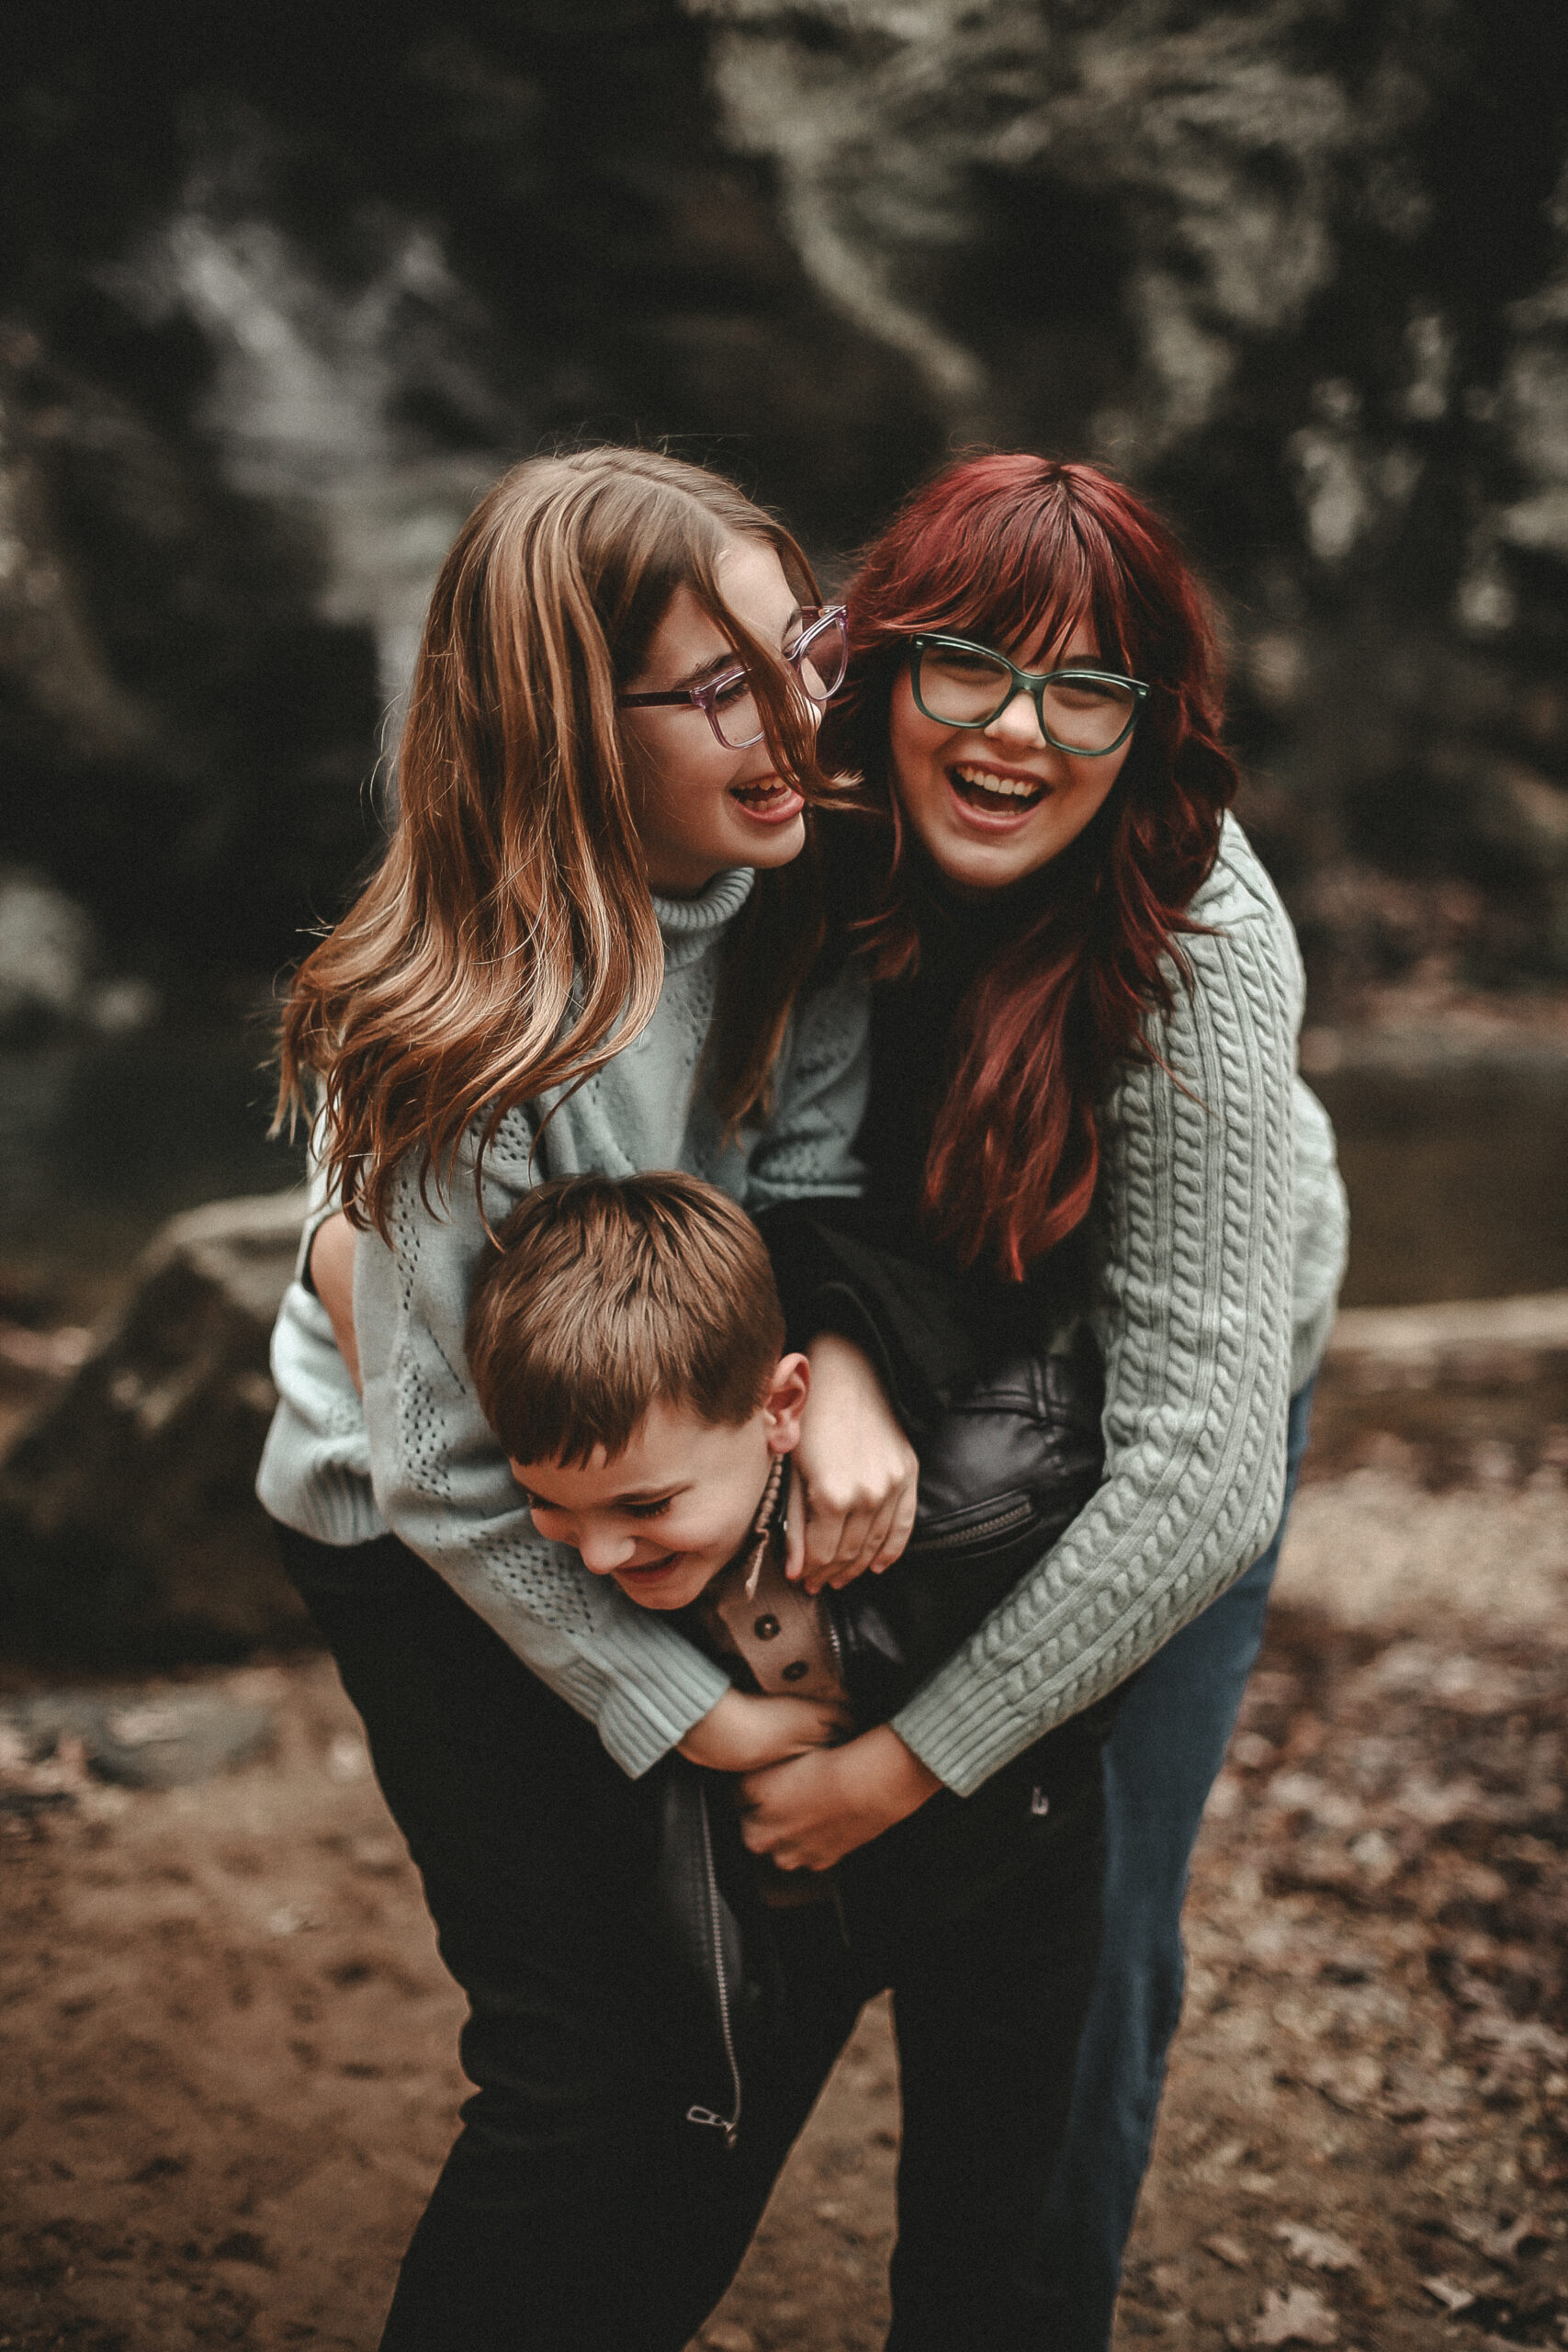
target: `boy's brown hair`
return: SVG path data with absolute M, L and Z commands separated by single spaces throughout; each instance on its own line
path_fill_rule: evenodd
M 685 1174 L 660 1172 L 616 1180 L 592 1174 L 553 1181 L 534 1189 L 501 1227 L 498 1251 L 479 1276 L 467 1321 L 466 1348 L 481 1406 L 510 1459 L 583 1465 L 600 1445 L 611 1458 L 622 1452 L 654 1403 L 688 1407 L 706 1423 L 738 1426 L 759 1408 L 785 1343 L 784 1320 L 766 1248 L 746 1214 L 715 1187 Z

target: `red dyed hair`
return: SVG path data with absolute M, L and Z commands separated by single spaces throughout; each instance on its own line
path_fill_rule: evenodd
M 922 1194 L 929 1225 L 969 1265 L 986 1260 L 1017 1280 L 1088 1215 L 1100 1167 L 1097 1107 L 1118 1060 L 1148 1056 L 1146 1015 L 1173 1010 L 1175 982 L 1190 977 L 1179 938 L 1197 928 L 1184 912 L 1213 864 L 1237 772 L 1222 741 L 1220 648 L 1209 603 L 1167 526 L 1127 489 L 1094 467 L 1009 453 L 956 463 L 915 494 L 870 548 L 848 593 L 852 661 L 822 732 L 826 764 L 857 769 L 891 832 L 873 909 L 859 926 L 877 978 L 908 976 L 919 960 L 918 844 L 913 847 L 888 775 L 888 705 L 913 633 L 938 628 L 1017 652 L 1061 643 L 1081 620 L 1092 625 L 1100 659 L 1152 687 L 1128 756 L 1103 808 L 1026 893 L 1027 910 L 977 973 L 959 1007 L 949 1078 L 930 1145 Z

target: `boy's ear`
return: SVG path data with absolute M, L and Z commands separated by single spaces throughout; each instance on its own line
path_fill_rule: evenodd
M 810 1370 L 806 1355 L 795 1351 L 780 1358 L 762 1404 L 770 1451 L 779 1455 L 793 1451 L 799 1442 L 802 1418 L 809 1390 Z

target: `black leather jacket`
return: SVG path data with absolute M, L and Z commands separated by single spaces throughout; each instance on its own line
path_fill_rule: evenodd
M 863 1207 L 818 1204 L 771 1211 L 762 1219 L 795 1341 L 838 1329 L 867 1351 L 920 1456 L 919 1498 L 911 1543 L 892 1570 L 820 1597 L 832 1652 L 860 1728 L 886 1719 L 1013 1589 L 1084 1506 L 1102 1477 L 1100 1364 L 1088 1325 L 1070 1297 L 1042 1317 L 1035 1345 L 1024 1346 L 1016 1317 L 987 1315 L 983 1291 L 882 1249 L 866 1236 Z M 908 1819 L 838 1864 L 828 1886 L 845 1939 L 889 1974 L 912 1937 L 982 1898 L 1053 1841 L 1099 1836 L 1100 1749 L 1114 1714 L 1114 1697 L 1044 1735 L 966 1800 L 942 1790 Z M 728 1784 L 672 1756 L 656 1781 L 660 1907 L 695 2029 L 692 2122 L 739 2133 L 747 2055 L 786 2027 L 760 1874 L 742 1846 Z M 714 1645 L 693 1611 L 692 1635 Z M 745 1681 L 727 1643 L 719 1654 Z

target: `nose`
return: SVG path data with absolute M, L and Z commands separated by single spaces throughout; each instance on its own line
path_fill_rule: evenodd
M 593 1574 L 606 1575 L 629 1563 L 636 1550 L 637 1540 L 634 1536 L 610 1529 L 585 1526 L 579 1529 L 577 1535 L 577 1547 L 586 1567 Z
M 1043 746 L 1045 740 L 1032 699 L 1029 693 L 1020 687 L 985 730 L 986 736 L 1030 749 Z

